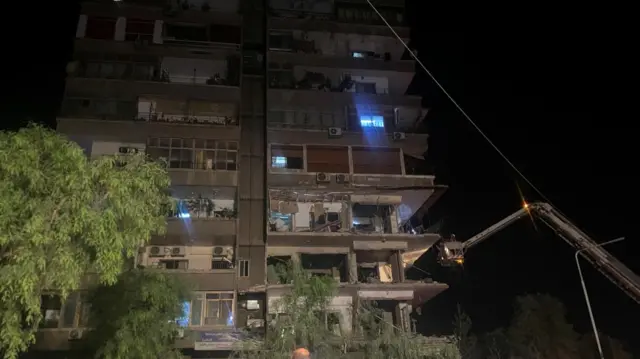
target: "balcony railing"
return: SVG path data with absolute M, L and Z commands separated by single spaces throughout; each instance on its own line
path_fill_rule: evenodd
M 181 199 L 175 201 L 175 206 L 171 208 L 168 214 L 169 218 L 196 219 L 228 220 L 237 218 L 237 211 L 229 208 L 218 208 L 212 199 L 206 198 L 192 198 L 190 199 Z
M 234 117 L 228 116 L 204 115 L 196 115 L 198 114 L 187 115 L 171 113 L 157 112 L 139 112 L 134 120 L 167 123 L 194 124 L 216 125 L 225 126 L 238 126 L 238 119 Z
M 161 67 L 152 64 L 111 62 L 77 62 L 69 75 L 82 78 L 100 78 L 118 80 L 147 81 L 167 83 L 202 85 L 231 86 L 239 86 L 239 77 L 233 76 L 229 78 L 225 78 L 218 73 L 202 75 L 193 73 L 188 75 L 184 74 L 174 74 Z

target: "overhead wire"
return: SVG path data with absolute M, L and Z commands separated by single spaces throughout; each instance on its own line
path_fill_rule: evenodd
M 442 92 L 463 116 L 477 131 L 500 156 L 519 177 L 529 185 L 543 200 L 551 205 L 562 214 L 566 217 L 568 217 L 560 211 L 544 193 L 531 181 L 518 168 L 500 149 L 476 123 L 438 80 L 417 56 L 414 52 L 398 34 L 382 14 L 378 10 L 371 0 L 365 0 L 386 26 L 401 43 L 411 56 L 419 65 Z

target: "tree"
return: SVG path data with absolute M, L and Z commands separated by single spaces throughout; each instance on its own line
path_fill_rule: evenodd
M 348 334 L 343 333 L 339 323 L 333 322 L 327 315 L 331 299 L 336 293 L 337 287 L 334 279 L 311 276 L 298 265 L 289 263 L 284 272 L 278 271 L 277 275 L 284 283 L 291 283 L 291 290 L 272 306 L 279 313 L 274 320 L 267 324 L 269 328 L 263 340 L 246 340 L 239 345 L 232 357 L 246 359 L 289 359 L 296 348 L 306 348 L 319 358 L 345 358 L 364 357 L 370 359 L 425 359 L 435 357 L 427 354 L 425 342 L 421 337 L 394 326 L 384 319 L 383 311 L 375 305 L 361 305 L 350 310 L 357 310 L 355 330 Z M 439 356 L 443 358 L 454 358 L 455 356 Z
M 165 205 L 168 200 L 167 191 L 169 180 L 165 169 L 160 165 L 147 161 L 143 155 L 109 156 L 93 160 L 88 160 L 81 148 L 50 130 L 34 125 L 16 132 L 0 132 L 0 296 L 0 351 L 5 358 L 13 359 L 32 342 L 41 319 L 41 295 L 52 289 L 63 298 L 71 291 L 77 289 L 87 273 L 91 272 L 99 283 L 114 284 L 122 271 L 125 257 L 132 257 L 141 245 L 154 233 L 162 232 L 165 227 Z
M 190 300 L 190 290 L 177 278 L 169 274 L 135 269 L 122 273 L 116 285 L 102 285 L 93 289 L 87 298 L 91 306 L 90 327 L 95 328 L 89 332 L 87 339 L 88 349 L 95 354 L 95 359 L 118 359 L 123 358 L 138 359 L 181 358 L 179 351 L 173 348 L 178 329 L 177 320 L 184 316 L 184 303 Z
M 579 358 L 579 338 L 572 325 L 567 322 L 564 305 L 558 300 L 548 295 L 539 294 L 516 297 L 516 307 L 507 335 L 512 354 L 522 358 L 533 359 L 541 358 L 548 359 L 564 359 Z
M 599 332 L 599 337 L 602 347 L 603 353 L 605 358 L 616 359 L 632 359 L 633 356 L 626 350 L 622 342 L 607 335 L 605 333 Z M 581 336 L 581 353 L 580 358 L 585 359 L 598 359 L 599 357 L 597 349 L 597 344 L 595 340 L 595 336 L 592 333 Z

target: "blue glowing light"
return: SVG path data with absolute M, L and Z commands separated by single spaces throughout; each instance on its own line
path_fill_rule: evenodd
M 360 118 L 360 124 L 362 128 L 384 128 L 384 120 L 383 116 L 369 116 L 361 115 Z

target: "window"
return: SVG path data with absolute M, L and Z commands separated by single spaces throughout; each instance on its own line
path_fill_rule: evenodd
M 237 170 L 238 147 L 238 143 L 234 141 L 222 141 L 198 139 L 158 138 L 149 138 L 147 145 L 147 152 L 151 158 L 157 159 L 162 158 L 168 161 L 169 168 L 181 168 L 205 170 L 226 170 L 233 171 Z
M 153 38 L 154 27 L 155 27 L 154 21 L 149 20 L 131 19 L 127 19 L 126 25 L 125 40 L 128 41 L 141 41 L 139 40 L 151 41 Z
M 307 145 L 307 171 L 310 172 L 346 173 L 350 173 L 349 166 L 349 160 L 348 147 L 326 146 L 317 146 Z
M 239 260 L 238 267 L 239 265 L 239 277 L 249 277 L 249 260 Z
M 60 296 L 56 295 L 42 295 L 41 298 L 41 308 L 42 320 L 40 324 L 41 328 L 58 328 L 61 323 L 61 319 L 62 305 Z
M 190 326 L 234 326 L 233 314 L 234 298 L 234 293 L 224 292 L 210 292 L 206 293 L 197 293 L 191 303 Z
M 357 147 L 352 147 L 353 172 L 357 174 L 402 174 L 401 162 L 399 149 L 389 148 Z
M 272 156 L 272 167 L 275 168 L 286 168 L 287 162 L 287 158 L 283 156 Z
M 303 146 L 295 145 L 275 145 L 271 145 L 271 168 L 276 169 L 302 170 L 304 167 L 303 152 L 304 154 Z
M 384 120 L 383 116 L 376 115 L 372 116 L 365 115 L 361 115 L 360 118 L 360 126 L 363 128 L 384 128 Z
M 116 18 L 106 17 L 100 17 L 88 16 L 86 26 L 85 37 L 90 39 L 109 40 L 114 40 L 115 34 Z
M 160 262 L 161 268 L 168 269 L 188 269 L 188 265 L 189 261 L 187 260 L 161 260 Z
M 233 265 L 231 261 L 230 261 L 225 258 L 216 258 L 212 260 L 211 270 L 222 270 L 233 269 Z

